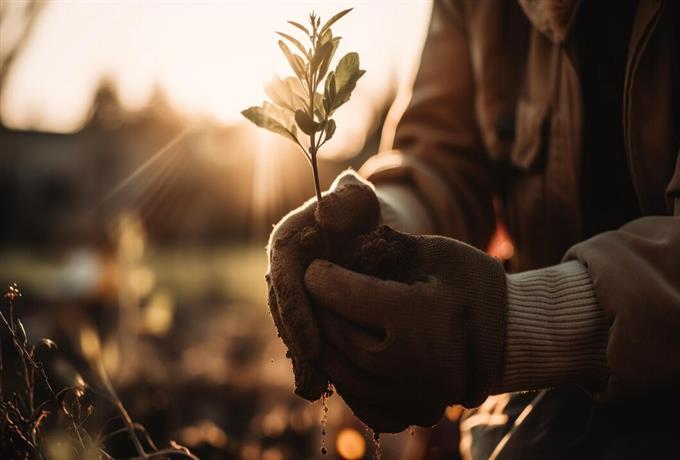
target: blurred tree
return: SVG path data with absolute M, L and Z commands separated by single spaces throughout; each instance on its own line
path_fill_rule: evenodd
M 0 98 L 2 95 L 12 66 L 25 47 L 28 42 L 37 20 L 47 3 L 45 0 L 28 0 L 24 1 L 0 1 Z M 0 113 L 0 124 L 2 124 L 2 116 Z
M 120 101 L 114 80 L 108 76 L 104 76 L 100 81 L 99 85 L 95 93 L 89 115 L 90 123 L 90 128 L 108 130 L 120 128 L 124 118 L 128 115 L 125 110 Z

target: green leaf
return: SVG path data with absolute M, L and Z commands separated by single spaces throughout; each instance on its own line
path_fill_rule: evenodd
M 317 132 L 319 128 L 319 123 L 315 122 L 310 115 L 306 112 L 302 110 L 297 110 L 295 113 L 295 121 L 300 129 L 306 134 L 311 135 Z
M 342 85 L 349 81 L 350 77 L 359 70 L 359 55 L 355 52 L 351 52 L 344 55 L 338 63 L 335 70 L 336 82 L 338 87 L 342 87 Z
M 280 107 L 286 108 L 292 112 L 296 111 L 296 95 L 287 81 L 281 79 L 277 76 L 274 77 L 265 87 L 266 93 L 274 103 Z
M 320 46 L 328 42 L 333 38 L 332 31 L 329 29 L 322 34 L 321 34 L 317 45 Z
M 306 80 L 305 65 L 303 59 L 299 55 L 293 54 L 285 43 L 281 40 L 278 41 L 279 46 L 287 59 L 291 67 L 297 76 L 302 80 Z
M 333 79 L 333 72 L 331 71 L 326 79 L 325 83 L 323 103 L 324 107 L 324 111 L 326 114 L 330 113 L 331 108 L 332 104 L 332 98 L 330 93 L 329 82 L 332 77 Z
M 330 57 L 333 50 L 333 46 L 332 42 L 329 42 L 317 48 L 312 59 L 310 63 L 311 69 L 311 73 L 314 75 L 319 68 L 319 65 L 326 61 Z M 319 80 L 324 77 L 319 77 L 318 80 Z
M 324 96 L 324 109 L 326 114 L 329 115 L 332 113 L 333 107 L 333 102 L 335 98 L 336 94 L 335 75 L 334 71 L 330 71 L 325 81 Z
M 308 100 L 306 92 L 299 79 L 295 77 L 287 77 L 282 80 L 277 76 L 274 77 L 265 87 L 266 94 L 268 95 L 274 104 L 291 112 L 291 118 L 294 111 L 300 109 L 305 110 L 308 106 Z
M 326 126 L 325 137 L 324 142 L 330 140 L 333 136 L 336 130 L 336 125 L 335 120 L 331 119 L 329 119 Z
M 301 51 L 303 55 L 307 56 L 309 58 L 308 52 L 300 42 L 292 36 L 282 32 L 276 32 L 278 35 L 289 41 Z
M 325 59 L 321 63 L 319 68 L 318 79 L 320 81 L 325 77 L 331 62 L 334 56 L 338 46 L 341 37 L 336 37 L 331 40 L 332 47 L 331 51 Z
M 310 34 L 309 30 L 303 25 L 299 23 L 292 21 L 287 21 L 288 23 L 297 28 L 305 33 L 309 36 Z
M 355 87 L 357 82 L 366 71 L 359 69 L 359 57 L 357 53 L 352 52 L 347 54 L 341 59 L 336 67 L 334 78 L 336 86 L 337 93 L 333 98 L 332 110 L 334 110 L 338 108 L 350 99 L 351 94 Z
M 280 108 L 264 100 L 263 105 L 264 112 L 272 117 L 285 127 L 287 129 L 291 131 L 295 131 L 294 114 L 289 111 Z
M 300 80 L 294 77 L 288 77 L 283 80 L 293 94 L 294 110 L 300 109 L 304 109 L 308 106 L 307 99 L 307 93 Z
M 354 8 L 350 8 L 345 10 L 344 10 L 336 14 L 327 21 L 323 26 L 320 31 L 321 36 L 328 29 L 336 22 L 352 10 Z
M 337 93 L 336 88 L 337 87 L 336 82 L 336 76 L 334 71 L 330 71 L 328 75 L 325 82 L 325 89 L 326 97 L 332 102 L 335 98 Z
M 242 115 L 257 126 L 264 128 L 270 131 L 281 135 L 297 143 L 295 126 L 292 122 L 292 113 L 290 116 L 283 110 L 265 101 L 262 107 L 254 106 L 242 111 Z
M 320 120 L 322 120 L 325 118 L 324 97 L 323 95 L 318 92 L 315 93 L 314 102 L 315 112 Z
M 287 77 L 283 80 L 290 88 L 294 94 L 304 98 L 307 96 L 306 91 L 299 79 L 292 77 Z

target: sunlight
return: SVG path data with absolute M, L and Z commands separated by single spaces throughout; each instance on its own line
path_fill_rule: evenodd
M 264 222 L 271 222 L 270 216 L 266 212 L 276 206 L 275 201 L 281 199 L 282 195 L 283 183 L 280 172 L 282 168 L 281 155 L 272 152 L 286 148 L 290 149 L 292 144 L 289 145 L 287 141 L 282 141 L 279 137 L 260 129 L 255 129 L 254 138 L 254 150 L 255 154 L 253 180 L 251 195 L 252 203 L 252 228 L 262 228 Z
M 40 17 L 32 38 L 9 78 L 8 89 L 0 102 L 4 120 L 10 127 L 72 132 L 84 123 L 94 91 L 103 75 L 110 75 L 117 84 L 123 104 L 130 109 L 145 105 L 156 83 L 166 90 L 173 105 L 187 114 L 212 117 L 224 123 L 241 122 L 240 110 L 264 99 L 263 85 L 275 72 L 285 76 L 289 72 L 276 44 L 275 31 L 285 29 L 287 19 L 303 20 L 312 8 L 324 18 L 349 5 L 356 8 L 336 29 L 343 39 L 341 52 L 359 51 L 367 75 L 357 87 L 356 96 L 340 116 L 337 144 L 360 144 L 365 125 L 375 116 L 376 106 L 382 104 L 403 76 L 411 73 L 423 39 L 430 1 L 293 2 L 275 1 L 235 1 L 191 3 L 187 2 L 51 2 Z
M 154 165 L 169 152 L 190 133 L 194 126 L 189 126 L 177 135 L 165 145 L 154 153 L 150 158 L 128 175 L 107 194 L 99 205 L 100 206 L 108 201 L 126 187 L 142 173 Z

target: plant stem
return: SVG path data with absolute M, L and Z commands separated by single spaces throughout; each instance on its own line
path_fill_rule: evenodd
M 312 159 L 311 163 L 313 172 L 314 179 L 315 191 L 317 199 L 317 205 L 318 207 L 321 200 L 321 192 L 319 174 L 317 162 L 316 151 L 310 148 L 311 158 Z
M 310 163 L 312 167 L 317 204 L 316 205 L 318 211 L 322 199 L 319 174 L 317 158 L 317 154 L 321 143 L 321 136 L 319 136 L 319 141 L 317 144 L 316 133 L 312 132 L 309 136 L 310 143 L 309 152 Z M 315 109 L 315 101 L 316 89 L 319 83 L 318 76 L 311 72 L 307 75 L 307 82 L 309 101 L 309 115 L 313 121 L 315 117 L 314 107 Z M 331 256 L 329 241 L 326 233 L 321 226 L 320 231 L 322 238 L 325 251 L 327 257 Z M 312 49 L 316 49 L 318 43 L 317 26 L 312 22 L 313 30 L 311 40 Z
M 317 210 L 318 212 L 321 200 L 321 191 L 320 184 L 318 167 L 317 162 L 316 150 L 310 147 L 311 161 L 312 168 L 313 172 L 315 191 L 317 199 Z M 320 226 L 320 231 L 322 238 L 326 257 L 331 257 L 331 253 L 329 241 L 326 232 L 322 226 Z M 313 139 L 313 136 L 310 137 Z
M 313 173 L 317 200 L 317 208 L 321 200 L 321 193 L 319 175 L 317 161 L 317 150 L 315 133 L 310 133 L 310 144 L 309 151 Z M 309 92 L 309 113 L 313 121 L 314 118 L 314 98 L 315 96 L 317 83 L 314 75 L 310 75 L 308 80 Z M 312 41 L 313 46 L 317 46 L 314 39 Z M 314 26 L 314 36 L 316 33 L 316 29 Z

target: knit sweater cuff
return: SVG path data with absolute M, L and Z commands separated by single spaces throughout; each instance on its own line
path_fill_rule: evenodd
M 494 393 L 538 389 L 570 384 L 579 384 L 594 389 L 600 389 L 605 386 L 608 375 L 606 352 L 608 337 L 608 324 L 604 314 L 597 302 L 588 270 L 577 260 L 542 269 L 507 275 L 508 305 L 507 330 L 504 368 L 500 384 L 494 389 Z

